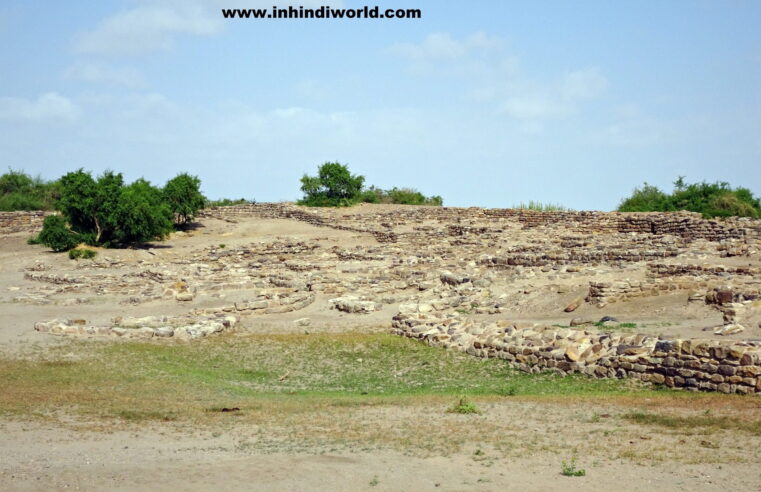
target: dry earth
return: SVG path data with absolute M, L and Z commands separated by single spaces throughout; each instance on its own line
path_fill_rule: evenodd
M 584 329 L 723 340 L 754 340 L 761 334 L 759 313 L 751 294 L 759 290 L 761 262 L 758 236 L 710 238 L 651 232 L 598 232 L 563 222 L 534 224 L 511 217 L 483 217 L 456 211 L 438 216 L 427 208 L 364 205 L 347 210 L 302 211 L 287 219 L 267 210 L 207 213 L 194 229 L 140 249 L 100 250 L 96 259 L 75 261 L 26 243 L 29 232 L 10 233 L 0 237 L 0 350 L 5 360 L 37 360 L 76 341 L 102 345 L 139 337 L 126 320 L 142 318 L 235 316 L 235 322 L 220 333 L 176 329 L 171 340 L 149 335 L 145 343 L 197 343 L 193 338 L 292 333 L 388 332 L 400 305 L 412 303 L 482 321 L 509 319 L 515 322 L 565 326 L 581 323 Z M 44 408 L 30 414 L 0 413 L 0 488 L 5 490 L 98 489 L 413 490 L 754 490 L 761 490 L 761 404 L 756 396 L 663 394 L 646 391 L 622 396 L 516 397 L 476 396 L 481 415 L 448 414 L 451 398 L 437 395 L 344 406 L 327 404 L 304 416 L 290 417 L 244 411 L 243 417 L 203 417 L 190 421 L 101 421 L 71 408 Z M 53 320 L 84 320 L 75 326 L 104 327 L 103 335 L 73 330 L 74 336 L 56 336 L 33 329 L 37 322 Z M 706 301 L 706 293 L 728 287 L 747 296 L 719 306 Z M 561 476 L 561 463 L 575 456 L 586 477 Z M 632 411 L 672 418 L 666 423 L 632 418 Z M 733 324 L 744 328 L 738 333 L 717 336 L 715 329 Z M 626 280 L 618 291 L 593 288 Z M 17 389 L 13 380 L 0 381 L 0 390 Z M 605 315 L 618 320 L 593 327 Z M 455 278 L 452 286 L 443 280 L 442 272 Z M 575 302 L 579 305 L 570 313 L 564 309 Z

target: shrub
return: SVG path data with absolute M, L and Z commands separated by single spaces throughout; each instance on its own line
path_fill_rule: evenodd
M 53 251 L 58 252 L 66 251 L 75 247 L 78 243 L 77 234 L 71 231 L 66 225 L 64 218 L 58 215 L 50 215 L 45 218 L 42 230 L 35 240 L 40 244 L 50 247 Z
M 752 217 L 757 218 L 761 217 L 761 202 L 746 188 L 731 188 L 729 184 L 725 182 L 687 184 L 681 176 L 675 182 L 673 191 L 670 195 L 663 192 L 656 187 L 645 183 L 642 188 L 636 188 L 630 197 L 623 200 L 617 210 L 624 212 L 671 211 L 686 210 L 701 213 L 705 218 L 736 216 Z
M 71 249 L 68 253 L 69 259 L 91 259 L 95 257 L 97 252 L 89 249 Z
M 243 198 L 237 199 L 232 199 L 224 198 L 217 200 L 207 200 L 204 205 L 204 208 L 217 207 L 237 205 L 242 204 L 255 203 L 255 200 L 248 200 Z
M 443 206 L 443 199 L 439 196 L 435 196 L 427 197 L 415 189 L 409 188 L 399 188 L 395 187 L 390 190 L 385 190 L 372 186 L 362 192 L 359 201 L 367 203 L 401 204 L 414 205 L 420 205 Z
M 206 200 L 200 191 L 200 179 L 183 172 L 167 182 L 163 190 L 164 198 L 173 214 L 175 223 L 179 225 L 183 225 L 192 221 L 195 215 L 200 209 L 204 207 Z
M 446 411 L 450 413 L 467 414 L 476 414 L 480 413 L 480 411 L 473 402 L 469 401 L 466 397 L 460 397 L 458 402 Z
M 576 465 L 576 458 L 572 456 L 570 463 L 562 462 L 561 467 L 561 473 L 563 476 L 576 477 L 585 476 L 586 474 L 585 469 L 577 468 Z
M 4 211 L 27 210 L 52 210 L 58 197 L 58 184 L 54 182 L 47 182 L 38 177 L 33 178 L 27 174 L 10 169 L 7 173 L 0 176 L 0 210 Z

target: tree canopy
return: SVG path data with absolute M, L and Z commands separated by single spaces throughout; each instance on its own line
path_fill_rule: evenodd
M 319 166 L 317 176 L 304 175 L 301 179 L 301 191 L 305 194 L 299 204 L 310 206 L 349 206 L 360 202 L 375 203 L 387 203 L 417 205 L 431 205 L 440 206 L 444 203 L 440 196 L 427 197 L 415 189 L 405 187 L 386 190 L 372 186 L 365 190 L 364 185 L 365 177 L 360 175 L 352 175 L 347 166 L 336 162 L 327 162 Z
M 106 171 L 95 180 L 89 172 L 79 169 L 60 178 L 60 196 L 56 205 L 62 216 L 47 217 L 36 241 L 46 245 L 57 251 L 64 251 L 73 247 L 80 242 L 102 246 L 118 246 L 165 238 L 173 229 L 174 219 L 178 216 L 185 224 L 200 207 L 193 191 L 197 191 L 199 181 L 191 176 L 181 175 L 174 179 L 168 191 L 157 188 L 143 178 L 126 185 L 121 173 Z M 183 203 L 186 198 L 190 200 L 189 204 Z M 174 200 L 167 199 L 170 194 Z
M 182 173 L 168 181 L 164 187 L 163 192 L 164 199 L 174 216 L 175 222 L 180 225 L 184 225 L 192 221 L 199 210 L 203 208 L 207 200 L 200 191 L 200 179 L 196 176 L 192 176 L 186 173 Z

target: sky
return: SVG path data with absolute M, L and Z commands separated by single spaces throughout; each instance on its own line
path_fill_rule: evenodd
M 691 1 L 467 1 L 439 0 L 301 1 L 292 5 L 348 7 L 418 8 L 422 19 L 342 20 L 224 19 L 220 8 L 286 7 L 288 2 L 274 0 L 168 0 L 30 1 L 1 0 L 0 11 L 0 166 L 52 179 L 80 167 L 98 174 L 108 169 L 122 172 L 128 181 L 143 177 L 160 186 L 181 171 L 197 175 L 207 196 L 273 201 L 296 200 L 301 196 L 299 179 L 326 161 L 339 161 L 378 187 L 413 187 L 428 195 L 441 195 L 449 206 L 508 207 L 531 200 L 585 210 L 611 210 L 644 181 L 670 192 L 675 178 L 685 175 L 687 182 L 722 180 L 761 193 L 761 2 L 755 0 Z

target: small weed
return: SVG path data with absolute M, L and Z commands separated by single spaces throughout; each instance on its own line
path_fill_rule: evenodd
M 373 487 L 379 485 L 380 482 L 377 476 L 374 476 L 372 480 L 369 483 L 369 485 Z
M 217 246 L 221 249 L 224 249 L 226 246 L 226 244 L 222 243 L 221 243 Z
M 470 401 L 465 397 L 460 397 L 458 402 L 447 410 L 448 413 L 469 414 L 477 414 L 481 413 L 474 403 Z
M 563 476 L 574 477 L 578 477 L 587 475 L 585 469 L 576 467 L 576 458 L 572 457 L 569 463 L 563 461 L 561 465 L 561 473 Z
M 73 249 L 68 251 L 68 257 L 71 259 L 91 259 L 96 256 L 97 252 L 89 249 Z

